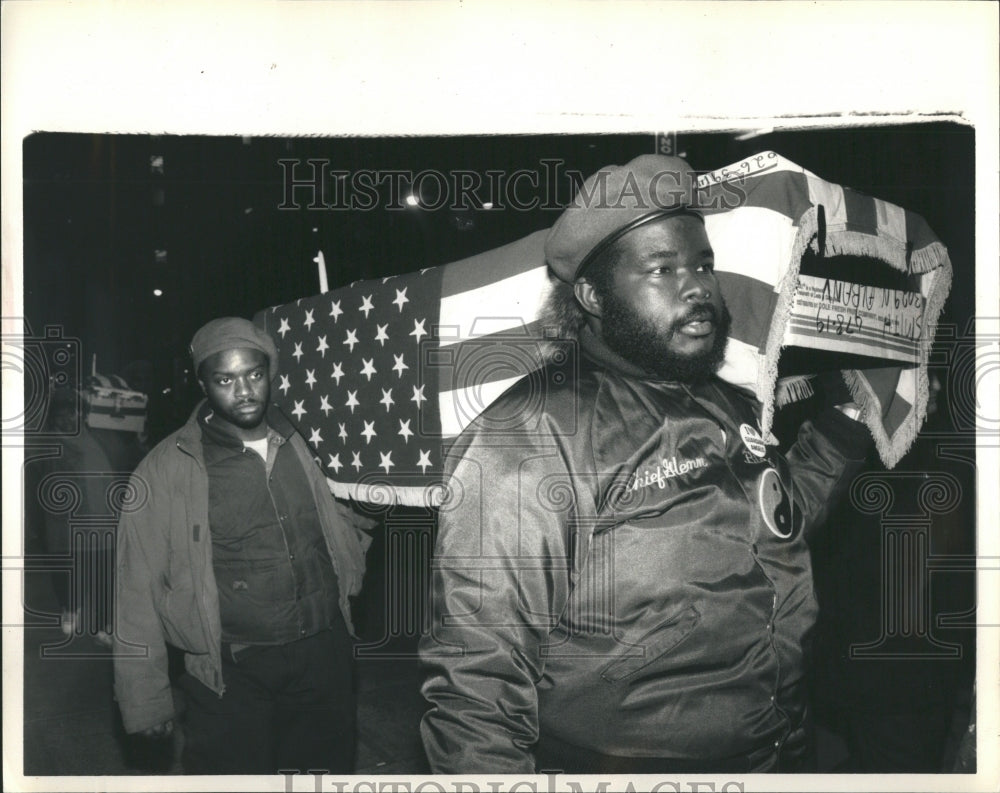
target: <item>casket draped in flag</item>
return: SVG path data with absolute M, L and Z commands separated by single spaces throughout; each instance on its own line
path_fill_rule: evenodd
M 574 364 L 574 346 L 557 338 L 543 319 L 546 300 L 555 283 L 544 262 L 544 230 L 510 244 L 454 263 L 389 278 L 368 280 L 259 312 L 254 320 L 273 336 L 279 351 L 280 374 L 273 386 L 273 396 L 307 439 L 337 496 L 377 504 L 435 505 L 441 500 L 443 451 L 475 417 L 516 381 L 526 376 L 539 379 L 535 390 L 543 400 L 542 359 L 559 363 L 544 370 L 551 379 L 568 376 Z M 927 362 L 936 322 L 952 282 L 948 252 L 919 215 L 824 180 L 770 151 L 699 177 L 707 231 L 715 253 L 717 278 L 734 320 L 720 378 L 755 392 L 762 405 L 761 430 L 767 435 L 773 422 L 781 353 L 791 347 L 838 355 L 844 380 L 874 438 L 882 461 L 891 468 L 907 450 L 924 419 L 927 399 Z M 863 257 L 899 280 L 891 288 L 847 273 L 806 274 L 800 265 L 807 251 L 834 263 L 844 257 Z

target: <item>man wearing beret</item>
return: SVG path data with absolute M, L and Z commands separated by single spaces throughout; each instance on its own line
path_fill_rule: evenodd
M 278 371 L 277 351 L 271 338 L 244 318 L 220 318 L 207 323 L 192 338 L 192 358 L 205 398 L 184 426 L 157 445 L 138 467 L 131 482 L 135 496 L 123 510 L 119 531 L 117 588 L 119 609 L 115 642 L 115 691 L 127 732 L 161 737 L 172 733 L 175 710 L 168 673 L 167 643 L 184 651 L 186 673 L 179 682 L 186 698 L 183 762 L 186 773 L 256 774 L 316 770 L 344 773 L 352 771 L 355 740 L 355 707 L 352 686 L 352 629 L 348 597 L 361 589 L 366 541 L 352 512 L 336 504 L 304 441 L 270 401 L 270 383 Z
M 423 691 L 431 706 L 420 725 L 431 768 L 438 773 L 527 773 L 550 770 L 584 773 L 738 773 L 803 770 L 808 744 L 803 682 L 804 642 L 817 614 L 806 537 L 861 465 L 870 441 L 863 425 L 831 406 L 801 428 L 796 444 L 782 456 L 761 436 L 756 399 L 716 377 L 725 352 L 729 315 L 713 271 L 713 253 L 697 203 L 694 174 L 684 160 L 651 155 L 593 174 L 551 230 L 545 246 L 548 265 L 562 284 L 555 290 L 556 313 L 576 334 L 581 361 L 573 378 L 525 377 L 485 411 L 449 450 L 449 498 L 442 507 L 434 566 L 432 628 L 420 645 L 427 676 Z

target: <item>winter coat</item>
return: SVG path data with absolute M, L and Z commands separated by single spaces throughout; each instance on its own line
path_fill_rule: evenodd
M 183 427 L 159 443 L 137 468 L 131 479 L 131 499 L 124 505 L 118 531 L 117 566 L 117 620 L 115 632 L 115 691 L 127 733 L 139 732 L 173 718 L 174 708 L 167 668 L 167 643 L 184 651 L 186 671 L 222 697 L 226 685 L 222 676 L 219 600 L 212 562 L 212 543 L 208 519 L 208 478 L 197 417 L 200 404 Z M 339 606 L 349 630 L 353 633 L 348 596 L 359 593 L 364 572 L 364 554 L 370 539 L 358 530 L 360 519 L 333 499 L 326 481 L 301 436 L 294 432 L 287 436 L 311 484 L 327 545 L 340 587 Z M 281 415 L 271 411 L 268 420 L 288 423 Z

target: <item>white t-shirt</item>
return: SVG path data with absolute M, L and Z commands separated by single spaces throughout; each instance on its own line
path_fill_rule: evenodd
M 268 439 L 266 438 L 254 441 L 244 441 L 244 447 L 255 451 L 266 463 L 267 457 Z

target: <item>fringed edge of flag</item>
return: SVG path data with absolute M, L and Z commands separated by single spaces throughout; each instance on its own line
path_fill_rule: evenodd
M 378 481 L 366 483 L 349 483 L 336 481 L 327 477 L 328 487 L 334 497 L 359 502 L 369 511 L 379 511 L 396 505 L 405 506 L 431 508 L 439 507 L 443 502 L 446 487 L 439 483 L 423 486 L 397 486 L 385 481 Z
M 798 229 L 791 251 L 787 269 L 776 289 L 778 295 L 764 351 L 764 364 L 758 372 L 757 391 L 762 403 L 761 431 L 765 436 L 771 431 L 775 407 L 775 389 L 778 371 L 778 363 L 786 328 L 790 320 L 802 257 L 816 237 L 818 230 L 818 209 L 812 206 L 803 213 L 798 222 Z
M 891 437 L 886 432 L 883 420 L 883 405 L 859 370 L 843 370 L 842 374 L 854 400 L 861 410 L 861 417 L 871 432 L 880 458 L 888 469 L 892 469 L 912 446 L 925 420 L 929 388 L 927 370 L 927 365 L 934 339 L 932 331 L 928 330 L 919 346 L 920 361 L 915 369 L 916 381 L 915 403 L 906 417 Z M 951 264 L 945 246 L 935 243 L 937 257 L 933 269 L 941 269 L 934 276 L 934 282 L 927 297 L 923 318 L 924 328 L 935 328 L 951 288 L 953 273 Z
M 775 408 L 779 410 L 786 406 L 812 397 L 815 393 L 812 383 L 813 375 L 798 375 L 781 378 L 777 381 L 775 392 Z
M 907 246 L 905 242 L 886 236 L 881 236 L 870 233 L 827 227 L 824 250 L 826 256 L 864 256 L 877 259 L 898 270 L 908 272 L 910 268 L 907 263 Z

